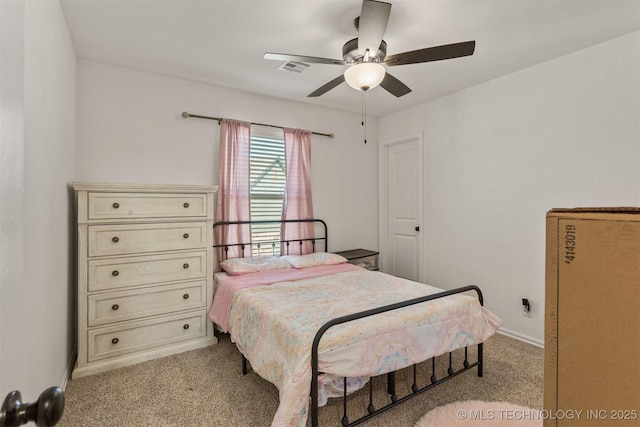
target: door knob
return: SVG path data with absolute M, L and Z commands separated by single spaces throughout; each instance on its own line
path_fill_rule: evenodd
M 419 232 L 420 231 L 420 227 L 418 226 L 416 226 L 415 229 L 416 232 Z
M 22 397 L 20 391 L 13 391 L 8 394 L 3 402 L 0 414 L 0 423 L 3 427 L 18 426 L 34 421 L 37 426 L 55 426 L 62 416 L 65 402 L 64 393 L 60 387 L 49 387 L 40 394 L 39 398 L 35 402 L 29 403 L 22 402 Z

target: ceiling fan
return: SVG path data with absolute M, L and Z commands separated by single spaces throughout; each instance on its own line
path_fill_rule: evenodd
M 348 66 L 344 73 L 307 95 L 309 97 L 317 97 L 336 87 L 345 81 L 355 89 L 366 91 L 379 85 L 396 97 L 400 97 L 411 92 L 410 88 L 387 72 L 383 64 L 387 66 L 395 66 L 443 60 L 473 55 L 475 47 L 475 41 L 469 41 L 420 49 L 387 56 L 387 45 L 383 38 L 390 14 L 391 4 L 374 0 L 363 0 L 361 15 L 354 20 L 354 24 L 358 32 L 358 37 L 346 42 L 342 48 L 343 60 L 268 52 L 263 55 L 265 59 L 273 60 Z

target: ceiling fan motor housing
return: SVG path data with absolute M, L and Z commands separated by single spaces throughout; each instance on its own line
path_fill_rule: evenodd
M 363 56 L 358 50 L 358 40 L 359 39 L 355 38 L 345 43 L 342 48 L 343 58 L 347 63 L 357 63 L 362 62 Z M 383 62 L 386 56 L 387 50 L 387 46 L 386 41 L 382 40 L 379 48 L 375 55 L 370 55 L 369 62 Z

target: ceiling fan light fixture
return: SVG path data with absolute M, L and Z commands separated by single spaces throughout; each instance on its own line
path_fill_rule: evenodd
M 357 90 L 361 90 L 365 91 L 373 88 L 379 85 L 385 77 L 386 70 L 381 64 L 373 62 L 362 62 L 346 69 L 344 73 L 345 81 L 352 87 Z

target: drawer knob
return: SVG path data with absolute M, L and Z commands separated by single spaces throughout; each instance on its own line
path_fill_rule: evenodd
M 114 270 L 113 272 L 112 270 L 112 276 L 114 276 L 114 277 L 119 275 L 119 271 L 118 270 Z
M 117 310 L 119 309 L 119 305 L 117 304 L 113 304 L 112 306 L 112 310 L 116 311 Z
M 116 243 L 119 242 L 119 238 L 117 236 L 112 238 L 112 242 Z
M 188 269 L 189 268 L 189 264 L 188 263 L 184 263 L 183 266 L 184 269 Z
M 184 208 L 188 208 L 189 207 L 189 203 L 185 202 L 183 205 Z
M 186 239 L 190 236 L 189 235 L 188 233 L 184 233 L 183 236 L 184 239 Z
M 184 298 L 185 300 L 189 298 L 189 294 L 185 293 L 183 296 L 183 300 Z
M 184 331 L 185 330 L 189 329 L 189 324 L 184 324 L 183 327 Z
M 116 344 L 120 341 L 119 340 L 118 338 L 113 338 L 111 342 L 113 343 L 111 344 Z
M 112 205 L 112 206 L 114 209 L 118 209 L 120 207 L 119 203 L 115 202 Z

